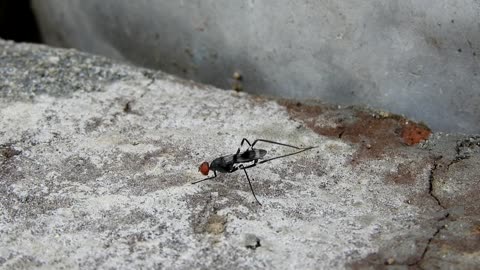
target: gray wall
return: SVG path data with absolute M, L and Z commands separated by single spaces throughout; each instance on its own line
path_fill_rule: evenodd
M 455 132 L 480 133 L 480 2 L 472 0 L 391 0 L 354 1 L 350 0 L 302 0 L 238 1 L 216 0 L 137 0 L 133 1 L 111 0 L 32 0 L 45 40 L 52 45 L 71 47 L 120 59 L 143 66 L 159 69 L 224 88 L 231 88 L 234 81 L 231 75 L 238 70 L 243 76 L 242 86 L 246 92 L 304 99 L 314 98 L 333 103 L 366 105 L 391 111 L 425 122 L 435 130 Z

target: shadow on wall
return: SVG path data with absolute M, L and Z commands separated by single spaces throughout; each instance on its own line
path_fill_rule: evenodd
M 9 0 L 0 0 L 0 38 L 7 40 L 13 40 L 19 42 L 25 42 L 40 43 L 41 41 L 38 27 L 33 14 L 30 3 L 30 0 L 17 0 L 13 1 Z

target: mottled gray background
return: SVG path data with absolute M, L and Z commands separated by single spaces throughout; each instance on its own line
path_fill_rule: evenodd
M 235 82 L 232 75 L 236 71 L 242 75 L 241 87 L 247 92 L 303 99 L 316 98 L 332 103 L 366 105 L 399 113 L 425 122 L 436 131 L 480 133 L 480 81 L 479 77 L 480 37 L 480 2 L 472 0 L 407 0 L 337 1 L 281 0 L 259 1 L 193 0 L 189 1 L 145 0 L 128 1 L 124 0 L 31 0 L 44 38 L 48 44 L 75 48 L 127 61 L 139 65 L 162 70 L 223 88 L 231 88 Z

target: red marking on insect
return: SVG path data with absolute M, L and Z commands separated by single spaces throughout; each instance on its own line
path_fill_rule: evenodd
M 208 175 L 210 168 L 209 170 L 209 166 L 208 162 L 203 162 L 199 167 L 199 171 L 204 175 Z

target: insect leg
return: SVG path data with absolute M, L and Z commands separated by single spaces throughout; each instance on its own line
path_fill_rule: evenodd
M 246 176 L 247 180 L 253 195 L 255 199 L 260 206 L 262 205 L 259 201 L 256 196 L 252 185 L 248 175 L 246 171 L 246 168 L 254 167 L 252 165 L 245 167 L 242 165 L 240 165 L 239 168 L 244 170 L 244 172 Z
M 294 146 L 292 145 L 281 143 L 273 141 L 262 139 L 256 139 L 251 145 L 251 146 L 253 150 L 253 146 L 258 142 L 264 142 L 274 144 L 280 145 L 293 148 L 298 149 L 302 149 L 304 148 Z
M 236 154 L 239 154 L 242 146 L 243 146 L 244 141 L 245 142 L 253 149 L 253 147 L 250 143 L 246 138 L 243 138 L 241 142 L 240 147 L 238 149 Z
M 212 179 L 217 177 L 216 171 L 212 171 L 214 172 L 214 176 L 208 177 L 204 179 L 193 182 L 190 184 L 197 184 L 197 183 Z

